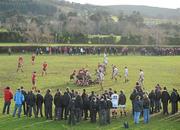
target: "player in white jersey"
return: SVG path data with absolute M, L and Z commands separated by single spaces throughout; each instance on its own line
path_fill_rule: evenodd
M 113 70 L 112 75 L 112 79 L 115 79 L 117 82 L 117 78 L 119 75 L 119 71 L 117 67 L 115 66 L 113 66 L 113 68 L 112 72 Z
M 105 57 L 104 58 L 104 63 L 107 67 L 108 61 L 108 60 L 107 56 Z
M 129 75 L 128 68 L 126 66 L 124 72 L 125 79 L 125 83 L 127 83 L 129 81 L 128 76 Z
M 102 91 L 103 89 L 103 88 L 102 84 L 104 80 L 104 73 L 102 71 L 98 71 L 98 77 L 99 83 L 101 87 Z
M 117 93 L 117 91 L 113 91 L 115 92 L 111 95 L 112 109 L 112 117 L 115 118 L 117 117 L 117 110 L 118 106 L 119 96 Z
M 142 87 L 144 84 L 144 73 L 142 69 L 140 69 L 139 78 L 139 82 Z

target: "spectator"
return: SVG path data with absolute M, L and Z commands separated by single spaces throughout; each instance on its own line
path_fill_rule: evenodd
M 164 89 L 162 92 L 162 96 L 161 100 L 163 105 L 163 112 L 164 116 L 166 113 L 168 115 L 169 114 L 168 111 L 168 103 L 170 99 L 170 96 L 168 92 L 167 93 L 167 89 L 165 86 Z
M 140 101 L 140 96 L 138 96 L 135 98 L 134 105 L 134 123 L 137 124 L 139 123 L 140 114 L 141 114 L 143 108 L 143 104 L 141 100 Z
M 123 91 L 121 89 L 119 97 L 119 101 L 120 113 L 122 117 L 123 112 L 126 117 L 126 97 Z
M 150 101 L 147 94 L 145 94 L 143 100 L 143 110 L 144 122 L 145 124 L 149 122 L 150 116 L 150 109 L 149 111 L 150 107 Z
M 44 101 L 43 97 L 40 92 L 40 90 L 36 91 L 38 92 L 36 96 L 36 100 L 37 110 L 37 118 L 40 111 L 41 118 L 42 116 L 43 118 L 42 109 L 42 105 Z
M 14 96 L 15 106 L 13 114 L 13 117 L 15 117 L 17 109 L 18 109 L 18 118 L 20 118 L 22 106 L 22 104 L 24 100 L 24 95 L 21 93 L 20 88 L 18 88 Z
M 10 91 L 10 87 L 6 87 L 4 90 L 4 101 L 3 114 L 5 114 L 6 110 L 7 107 L 7 114 L 9 114 L 11 102 L 12 97 L 13 99 L 13 94 L 11 90 Z
M 48 119 L 52 120 L 52 107 L 53 97 L 52 97 L 50 89 L 48 89 L 44 98 L 45 112 L 46 119 Z

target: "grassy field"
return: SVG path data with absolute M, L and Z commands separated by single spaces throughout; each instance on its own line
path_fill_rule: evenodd
M 19 119 L 4 115 L 0 114 L 0 130 L 24 130 L 22 129 L 31 130 L 61 130 L 65 129 L 70 130 L 90 130 L 94 129 L 101 130 L 118 130 L 123 129 L 122 126 L 124 121 L 129 121 L 130 125 L 130 130 L 180 130 L 179 115 L 172 118 L 167 117 L 160 114 L 153 115 L 149 124 L 146 125 L 141 121 L 139 125 L 134 125 L 131 114 L 131 104 L 129 100 L 129 96 L 138 78 L 139 70 L 141 67 L 144 71 L 145 75 L 145 90 L 150 91 L 158 83 L 163 86 L 167 86 L 170 93 L 173 87 L 176 88 L 180 91 L 180 68 L 179 70 L 180 62 L 180 57 L 176 56 L 172 57 L 154 57 L 132 56 L 109 56 L 109 63 L 107 69 L 107 75 L 105 76 L 104 89 L 108 89 L 110 87 L 118 91 L 123 89 L 128 98 L 127 107 L 129 115 L 128 117 L 119 118 L 115 120 L 113 120 L 111 125 L 100 127 L 98 123 L 96 124 L 90 124 L 89 121 L 83 121 L 75 126 L 71 127 L 67 125 L 67 122 L 63 121 L 58 122 L 54 121 L 46 121 L 43 117 L 42 119 L 38 119 L 23 117 Z M 18 55 L 10 56 L 5 55 L 1 55 L 0 58 L 1 63 L 0 66 L 0 86 L 1 92 L 0 111 L 2 111 L 3 104 L 2 93 L 3 88 L 8 85 L 14 90 L 18 87 L 23 85 L 26 90 L 30 90 L 32 86 L 31 83 L 31 75 L 33 71 L 37 71 L 38 75 L 37 80 L 37 87 L 43 91 L 43 94 L 46 89 L 51 88 L 54 95 L 55 90 L 59 88 L 63 91 L 67 87 L 77 90 L 81 92 L 83 88 L 75 86 L 72 82 L 69 82 L 69 76 L 74 69 L 79 69 L 83 67 L 88 68 L 94 78 L 94 73 L 98 63 L 103 61 L 103 56 L 59 56 L 55 55 L 47 56 L 40 56 L 36 57 L 36 61 L 34 66 L 31 65 L 31 55 L 24 55 L 24 73 L 18 72 L 17 74 L 16 70 Z M 130 82 L 125 84 L 123 78 L 119 78 L 117 82 L 110 80 L 111 72 L 111 64 L 117 65 L 120 70 L 121 75 L 123 75 L 124 67 L 128 66 L 129 70 L 129 74 Z M 48 75 L 44 77 L 41 77 L 41 66 L 44 61 L 48 61 Z M 93 90 L 97 93 L 101 93 L 99 85 L 90 87 L 86 87 L 87 91 L 89 92 Z M 13 110 L 14 104 L 11 105 L 11 111 Z

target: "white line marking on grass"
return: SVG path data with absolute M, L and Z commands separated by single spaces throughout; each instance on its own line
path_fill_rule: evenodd
M 48 122 L 52 122 L 54 120 L 47 120 L 45 121 L 40 122 L 29 124 L 31 125 L 27 125 L 13 129 L 14 130 L 22 130 L 23 128 L 30 127 L 40 124 L 47 123 Z

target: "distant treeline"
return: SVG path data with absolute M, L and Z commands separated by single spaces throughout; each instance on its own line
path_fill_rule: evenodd
M 143 37 L 140 35 L 135 35 L 121 36 L 121 39 L 118 41 L 116 36 L 110 35 L 105 37 L 99 36 L 99 38 L 97 34 L 97 37 L 88 37 L 88 35 L 86 35 L 79 33 L 73 34 L 67 33 L 57 35 L 59 34 L 57 34 L 53 36 L 53 33 L 52 36 L 54 37 L 52 41 L 50 42 L 55 43 L 64 43 L 81 44 L 89 44 L 87 43 L 96 44 L 114 44 L 131 45 L 144 45 L 143 41 Z M 28 36 L 19 34 L 18 32 L 0 32 L 0 41 L 1 43 L 10 42 L 17 42 L 21 43 L 22 42 L 28 42 Z M 166 43 L 163 45 L 180 45 L 180 37 L 176 36 L 172 36 L 174 37 L 166 37 L 164 41 Z M 148 39 L 148 45 L 156 45 L 156 42 L 154 38 L 149 36 Z M 45 41 L 42 37 L 42 41 L 38 41 L 41 43 L 45 43 L 48 41 Z

